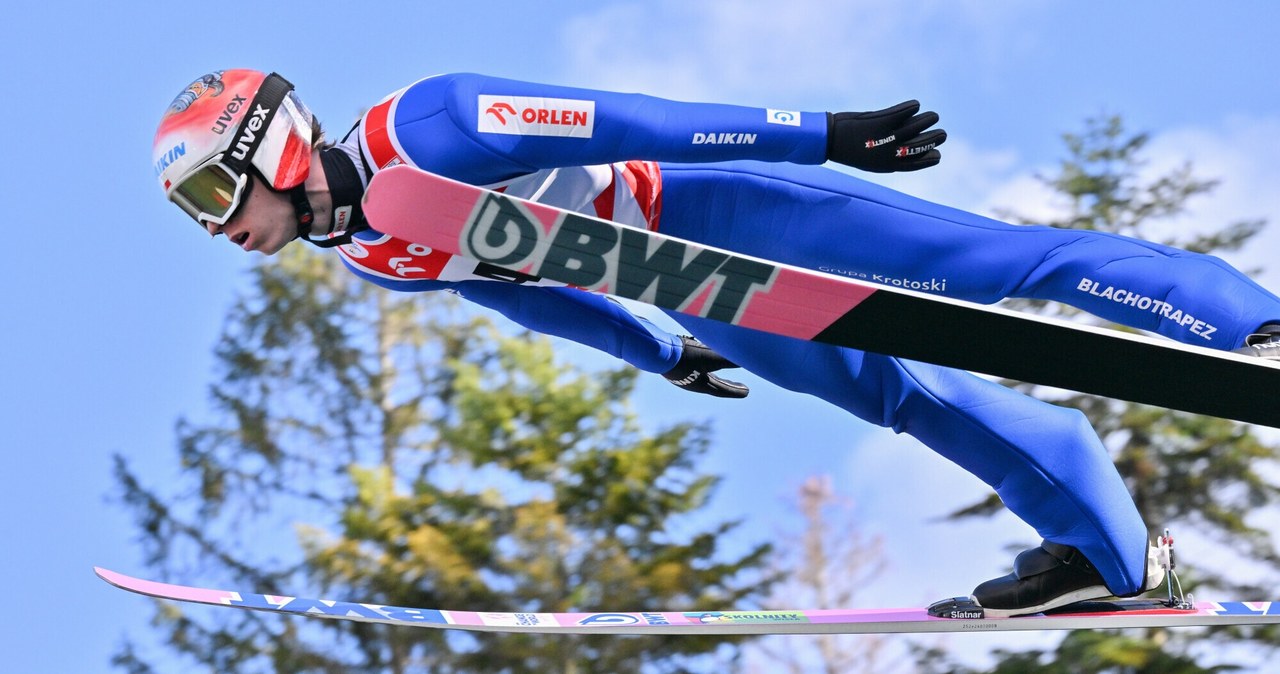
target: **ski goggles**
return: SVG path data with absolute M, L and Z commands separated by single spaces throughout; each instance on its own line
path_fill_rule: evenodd
M 251 181 L 248 173 L 238 174 L 221 162 L 222 155 L 217 155 L 209 162 L 199 167 L 171 189 L 168 197 L 203 228 L 207 222 L 222 226 L 234 215 L 240 204 L 247 200 Z
M 272 121 L 293 90 L 293 85 L 277 74 L 271 73 L 266 77 L 247 109 L 266 111 L 260 117 L 257 113 L 244 115 L 234 134 L 226 140 L 228 150 L 235 138 L 238 151 L 228 155 L 226 150 L 212 157 L 172 187 L 169 194 L 171 200 L 204 228 L 208 222 L 222 227 L 234 215 L 236 210 L 248 197 L 251 180 L 251 163 L 260 146 L 271 132 Z M 255 133 L 244 134 L 246 126 Z

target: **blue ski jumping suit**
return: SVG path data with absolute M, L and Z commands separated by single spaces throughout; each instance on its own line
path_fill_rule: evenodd
M 1008 297 L 1054 299 L 1113 321 L 1210 348 L 1231 349 L 1262 324 L 1280 319 L 1280 300 L 1217 258 L 1104 233 L 1009 224 L 928 202 L 822 167 L 826 154 L 827 114 L 664 100 L 647 96 L 543 85 L 468 74 L 429 77 L 387 97 L 371 109 L 340 145 L 368 174 L 401 162 L 469 183 L 729 250 L 842 275 L 984 303 Z M 740 366 L 784 388 L 816 396 L 872 423 L 911 435 L 990 485 L 1009 508 L 1047 540 L 1076 547 L 1098 568 L 1113 593 L 1124 595 L 1143 590 L 1148 532 L 1107 452 L 1081 413 L 1042 402 L 962 371 L 756 332 L 705 319 L 675 315 L 691 333 Z M 531 329 L 599 348 L 649 372 L 667 372 L 680 357 L 680 340 L 603 297 L 564 287 L 503 283 L 476 273 L 476 263 L 366 230 L 338 251 L 356 275 L 402 292 L 450 289 Z

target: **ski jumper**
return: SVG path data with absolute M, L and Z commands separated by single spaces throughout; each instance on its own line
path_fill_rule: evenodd
M 1008 296 L 1060 301 L 1117 322 L 1211 348 L 1234 349 L 1258 326 L 1280 318 L 1280 300 L 1216 258 L 1104 233 L 1008 224 L 914 198 L 825 167 L 827 114 L 671 101 L 645 96 L 542 85 L 459 73 L 423 79 L 376 104 L 340 145 L 368 174 L 401 162 L 469 183 L 729 250 L 842 275 L 989 304 Z M 768 334 L 674 313 L 692 334 L 744 368 L 784 388 L 814 395 L 872 423 L 911 435 L 990 485 L 1009 508 L 1047 540 L 1076 547 L 1098 568 L 1111 591 L 1124 596 L 1143 589 L 1147 530 L 1107 452 L 1081 412 L 1048 404 L 962 371 Z M 681 356 L 679 340 L 601 296 L 522 277 L 367 230 L 338 250 L 347 266 L 360 277 L 401 292 L 447 289 L 503 314 L 528 328 L 596 347 L 649 372 L 667 372 Z

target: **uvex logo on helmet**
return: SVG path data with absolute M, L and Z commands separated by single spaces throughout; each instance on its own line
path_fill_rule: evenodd
M 271 108 L 258 104 L 254 111 L 250 114 L 250 118 L 245 122 L 241 131 L 235 142 L 231 157 L 244 161 L 255 146 L 259 132 L 265 124 L 271 113 Z
M 221 115 L 215 121 L 211 129 L 214 133 L 219 134 L 224 133 L 241 108 L 248 101 L 243 96 L 235 95 L 232 100 L 225 107 Z

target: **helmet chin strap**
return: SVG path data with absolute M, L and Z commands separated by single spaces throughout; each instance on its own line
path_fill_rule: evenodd
M 350 157 L 338 147 L 321 149 L 320 156 L 332 205 L 330 232 L 324 232 L 320 238 L 313 238 L 311 230 L 314 220 L 314 214 L 305 193 L 304 183 L 290 192 L 298 222 L 298 237 L 320 248 L 331 248 L 351 242 L 355 233 L 369 228 L 361 208 L 361 198 L 363 194 L 363 182 Z
M 305 181 L 289 191 L 290 200 L 294 209 L 297 226 L 297 238 L 315 242 L 309 237 L 314 221 L 314 213 L 306 193 Z

